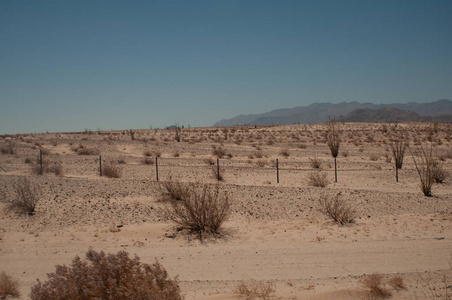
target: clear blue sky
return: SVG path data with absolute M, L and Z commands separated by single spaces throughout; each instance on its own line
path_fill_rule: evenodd
M 1 0 L 0 6 L 0 133 L 17 133 L 97 130 L 162 127 L 174 124 L 197 126 L 210 126 L 220 119 L 233 117 L 239 114 L 260 113 L 275 109 L 309 105 L 315 102 L 333 102 L 352 101 L 382 103 L 409 102 L 426 102 L 452 98 L 452 1 L 381 0 L 281 1 L 222 0 L 202 1 L 111 1 L 79 0 L 75 1 Z

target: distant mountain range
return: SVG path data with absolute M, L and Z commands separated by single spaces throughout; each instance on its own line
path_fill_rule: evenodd
M 280 109 L 265 113 L 259 114 L 242 115 L 229 119 L 223 119 L 212 126 L 260 125 L 279 125 L 299 123 L 320 123 L 325 122 L 327 116 L 334 116 L 338 121 L 349 122 L 407 122 L 411 121 L 440 122 L 452 122 L 452 101 L 443 99 L 434 102 L 426 103 L 417 103 L 411 102 L 407 103 L 379 104 L 352 102 L 344 102 L 336 104 L 328 103 L 315 103 L 308 106 L 303 106 L 286 109 Z

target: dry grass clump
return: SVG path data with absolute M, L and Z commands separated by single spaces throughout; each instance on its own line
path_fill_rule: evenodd
M 150 150 L 145 150 L 143 153 L 143 154 L 145 157 L 149 157 L 153 156 L 153 152 Z
M 86 260 L 81 260 L 78 256 L 73 259 L 71 266 L 57 265 L 55 273 L 48 274 L 48 280 L 43 283 L 38 280 L 37 284 L 32 287 L 30 297 L 33 300 L 74 299 L 143 299 L 158 300 L 162 299 L 175 300 L 182 299 L 177 279 L 170 279 L 165 269 L 157 261 L 151 265 L 140 262 L 138 257 L 129 258 L 128 253 L 120 250 L 117 254 L 106 254 L 102 251 L 99 253 L 90 248 L 86 255 Z
M 217 158 L 221 158 L 225 156 L 226 156 L 226 151 L 225 149 L 221 147 L 213 146 L 212 153 L 212 155 L 216 156 Z
M 148 165 L 153 165 L 155 162 L 153 158 L 151 157 L 144 157 L 142 161 L 143 164 Z
M 19 284 L 17 280 L 13 279 L 9 274 L 8 276 L 5 272 L 1 272 L 0 275 L 0 299 L 6 299 L 7 297 L 11 297 L 15 298 L 20 296 L 19 288 Z
M 308 180 L 310 185 L 316 187 L 325 187 L 328 185 L 327 174 L 322 172 L 312 171 L 314 172 L 310 172 L 308 176 Z
M 385 286 L 385 284 L 383 280 L 383 275 L 382 275 L 378 273 L 375 273 L 368 276 L 363 280 L 363 284 L 364 286 L 367 290 L 367 299 L 385 299 L 389 298 L 393 295 L 392 294 Z
M 190 234 L 196 234 L 201 241 L 205 235 L 216 236 L 220 235 L 220 228 L 229 216 L 232 203 L 227 194 L 220 192 L 218 185 L 213 186 L 205 184 L 196 184 L 194 183 L 186 184 L 179 182 L 166 182 L 161 185 L 160 191 L 162 200 L 168 204 L 167 209 L 168 217 L 174 222 L 179 225 L 184 229 L 188 230 Z
M 54 163 L 50 163 L 47 162 L 43 163 L 43 167 L 42 170 L 40 164 L 38 164 L 34 165 L 33 169 L 33 173 L 37 174 L 38 175 L 42 175 L 45 173 L 52 173 L 56 175 L 61 177 L 64 176 L 64 170 L 62 164 L 58 162 Z
M 36 207 L 41 195 L 41 193 L 37 185 L 33 184 L 29 181 L 24 179 L 17 183 L 15 191 L 15 195 L 10 201 L 6 200 L 7 204 L 4 209 L 8 212 L 12 211 L 19 214 L 26 214 L 30 216 L 35 214 Z
M 110 178 L 120 178 L 122 175 L 122 167 L 116 164 L 112 163 L 107 163 L 102 166 L 102 176 L 104 176 Z
M 280 150 L 279 154 L 287 158 L 288 157 L 290 156 L 290 153 L 288 149 L 286 148 L 284 148 Z
M 347 202 L 339 197 L 340 193 L 339 192 L 336 196 L 331 198 L 323 194 L 319 197 L 320 211 L 341 225 L 353 223 L 357 213 L 355 209 Z
M 265 284 L 261 282 L 259 282 L 253 281 L 248 287 L 245 283 L 241 283 L 236 289 L 237 293 L 246 297 L 246 299 L 252 299 L 256 298 L 265 299 L 270 299 L 274 293 L 275 291 L 275 285 L 271 283 Z
M 9 140 L 4 146 L 0 148 L 0 152 L 3 154 L 12 155 L 16 153 L 16 143 L 13 141 Z
M 312 168 L 316 169 L 320 169 L 322 164 L 322 161 L 316 157 L 315 156 L 312 160 L 310 157 L 310 164 Z
M 435 159 L 434 159 L 432 163 L 432 176 L 436 183 L 443 183 L 446 178 L 448 177 L 449 173 L 444 169 L 443 165 L 439 160 Z
M 97 149 L 93 148 L 89 148 L 83 144 L 79 144 L 78 146 L 72 148 L 72 150 L 78 154 L 79 155 L 99 155 L 100 153 L 101 152 Z
M 386 282 L 393 288 L 393 289 L 397 291 L 401 290 L 405 290 L 406 289 L 405 285 L 401 276 L 395 276 L 391 278 Z

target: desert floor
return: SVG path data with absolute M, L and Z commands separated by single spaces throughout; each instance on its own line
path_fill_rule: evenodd
M 387 279 L 396 276 L 403 278 L 406 289 L 397 291 L 386 285 L 393 295 L 391 299 L 445 299 L 445 293 L 452 294 L 452 124 L 346 124 L 340 123 L 341 144 L 337 160 L 338 180 L 334 181 L 334 161 L 325 140 L 327 124 L 253 127 L 161 129 L 70 133 L 53 133 L 4 136 L 0 138 L 0 149 L 12 147 L 14 154 L 0 153 L 0 190 L 3 194 L 0 205 L 0 270 L 20 281 L 21 299 L 28 299 L 31 287 L 39 280 L 46 281 L 48 272 L 54 272 L 57 264 L 69 265 L 75 256 L 83 257 L 90 247 L 110 253 L 124 250 L 148 263 L 158 260 L 173 278 L 177 276 L 185 299 L 246 299 L 236 290 L 240 284 L 274 286 L 273 299 L 365 299 L 367 290 L 361 281 L 372 273 L 380 273 Z M 155 156 L 158 156 L 159 183 L 171 181 L 217 184 L 215 171 L 218 155 L 222 180 L 219 188 L 233 200 L 231 216 L 223 225 L 222 236 L 201 241 L 178 230 L 166 217 L 156 178 Z M 413 153 L 423 146 L 430 150 L 449 175 L 442 184 L 434 183 L 431 197 L 424 196 L 419 186 L 419 178 L 410 150 L 406 151 L 403 165 L 396 183 L 394 160 L 391 149 L 391 138 L 405 132 Z M 3 209 L 14 196 L 15 188 L 25 178 L 39 186 L 41 197 L 34 216 L 15 214 Z M 343 225 L 334 222 L 320 211 L 319 197 L 331 198 L 337 195 L 358 211 L 354 223 Z M 99 158 L 101 154 L 103 166 L 111 164 L 121 171 L 120 178 L 99 177 Z M 311 186 L 308 178 L 319 173 L 327 175 L 328 186 L 324 187 Z M 39 175 L 38 156 L 42 149 L 44 174 Z M 320 171 L 313 167 L 313 159 L 321 162 Z M 276 162 L 278 158 L 279 183 L 277 183 Z

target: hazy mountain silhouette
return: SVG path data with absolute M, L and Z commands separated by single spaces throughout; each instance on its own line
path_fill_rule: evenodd
M 403 110 L 396 108 L 390 107 L 386 107 L 377 110 L 367 109 L 358 109 L 353 111 L 345 116 L 338 117 L 336 121 L 345 122 L 372 122 L 376 123 L 381 122 L 408 122 L 412 121 L 419 122 L 439 122 L 452 123 L 452 115 L 430 116 L 422 116 L 412 111 Z
M 240 115 L 230 119 L 223 119 L 212 126 L 258 125 L 277 125 L 299 123 L 318 123 L 325 122 L 327 115 L 345 118 L 347 117 L 359 119 L 358 114 L 365 114 L 369 117 L 380 119 L 384 118 L 385 111 L 378 111 L 387 107 L 401 110 L 399 111 L 386 111 L 386 114 L 392 114 L 395 120 L 398 114 L 403 121 L 416 121 L 425 120 L 421 117 L 434 117 L 447 120 L 450 118 L 441 115 L 452 115 L 452 101 L 443 99 L 434 102 L 426 103 L 416 103 L 412 102 L 406 103 L 382 104 L 377 105 L 372 103 L 344 102 L 336 104 L 328 103 L 315 103 L 308 106 L 301 106 L 288 109 L 279 109 L 260 114 Z M 400 112 L 401 111 L 416 113 L 414 115 Z M 367 119 L 367 122 L 378 122 L 371 119 Z M 377 113 L 372 113 L 366 109 L 377 111 Z M 431 121 L 435 118 L 430 119 L 426 118 L 425 121 Z M 353 112 L 353 116 L 346 116 Z

